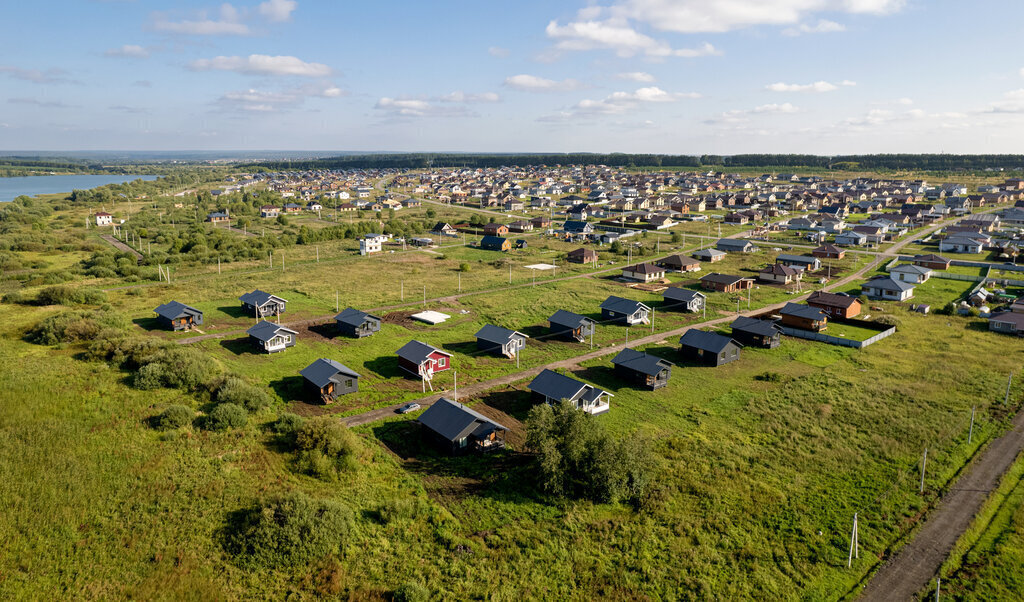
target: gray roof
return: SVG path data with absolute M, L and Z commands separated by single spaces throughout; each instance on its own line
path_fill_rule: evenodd
M 284 299 L 258 289 L 251 292 L 246 293 L 239 297 L 239 300 L 247 304 L 255 306 L 262 306 L 272 299 L 276 299 L 280 301 L 285 301 Z
M 491 235 L 487 235 L 482 238 L 480 242 L 481 246 L 496 246 L 500 247 L 506 242 L 507 238 L 496 236 Z
M 740 344 L 728 337 L 720 334 L 693 329 L 685 332 L 679 341 L 681 346 L 692 347 L 712 352 L 717 354 L 724 350 L 730 343 L 740 347 Z
M 814 320 L 827 320 L 827 315 L 823 313 L 820 309 L 796 303 L 789 302 L 780 310 L 780 315 L 790 315 L 805 319 Z
M 297 335 L 297 331 L 292 330 L 278 324 L 263 320 L 248 329 L 247 334 L 262 341 L 269 341 L 281 331 Z
M 353 326 L 359 326 L 363 324 L 367 318 L 372 318 L 379 321 L 380 318 L 353 308 L 349 307 L 335 316 L 334 319 L 339 322 Z
M 693 253 L 693 256 L 699 258 L 711 258 L 723 256 L 727 255 L 727 253 L 723 251 L 716 249 L 709 248 L 705 249 L 699 250 Z
M 862 288 L 867 287 L 876 288 L 882 290 L 893 290 L 901 292 L 914 289 L 914 285 L 910 283 L 895 280 L 889 277 L 883 276 L 871 280 L 861 286 Z
M 724 238 L 717 241 L 715 247 L 723 247 L 737 249 L 745 249 L 748 245 L 753 246 L 749 241 L 738 239 L 730 239 Z
M 700 279 L 703 282 L 713 282 L 728 285 L 735 284 L 746 279 L 741 276 L 730 275 L 718 273 L 711 273 L 704 276 Z
M 549 322 L 556 325 L 569 327 L 574 329 L 582 326 L 586 323 L 594 323 L 594 320 L 578 314 L 564 310 L 558 310 L 549 318 Z
M 448 440 L 454 442 L 459 440 L 471 434 L 484 435 L 494 430 L 500 430 L 507 431 L 508 429 L 477 412 L 461 404 L 442 397 L 421 414 L 418 420 L 422 425 Z
M 777 256 L 776 261 L 782 261 L 806 264 L 814 264 L 820 262 L 819 258 L 803 255 L 781 254 Z
M 739 330 L 748 333 L 765 336 L 773 336 L 782 332 L 781 328 L 773 320 L 763 320 L 751 317 L 741 316 L 732 322 L 731 327 L 733 331 Z
M 625 348 L 611 360 L 613 364 L 622 366 L 637 372 L 652 376 L 656 376 L 663 370 L 672 366 L 672 363 L 657 356 L 632 349 Z
M 666 271 L 663 268 L 657 267 L 654 264 L 645 262 L 645 263 L 638 264 L 624 268 L 623 269 L 624 273 L 626 271 L 634 273 L 649 274 L 662 274 Z
M 417 340 L 411 340 L 396 352 L 398 356 L 414 363 L 418 365 L 423 363 L 431 354 L 437 352 L 449 356 L 451 355 L 430 345 Z
M 320 358 L 299 372 L 302 376 L 319 388 L 323 387 L 333 379 L 336 375 L 341 374 L 347 377 L 359 379 L 359 375 L 342 364 L 330 359 L 324 358 Z
M 176 301 L 171 302 L 158 306 L 154 311 L 160 316 L 171 320 L 187 315 L 202 315 L 202 312 L 199 310 Z
M 707 298 L 704 294 L 694 290 L 678 287 L 669 287 L 663 291 L 663 298 L 666 300 L 676 301 L 688 303 L 698 298 Z
M 529 383 L 527 389 L 553 399 L 565 399 L 574 401 L 581 398 L 587 400 L 597 399 L 602 394 L 611 394 L 570 377 L 559 374 L 546 368 Z
M 648 306 L 638 301 L 623 298 L 615 296 L 609 296 L 605 301 L 601 303 L 600 307 L 616 313 L 631 315 L 642 308 L 649 310 Z
M 507 343 L 517 336 L 527 338 L 526 334 L 493 325 L 487 324 L 476 333 L 475 337 L 484 341 L 502 345 Z
M 931 275 L 932 269 L 912 264 L 901 264 L 892 268 L 889 272 L 896 272 L 909 273 L 921 275 Z

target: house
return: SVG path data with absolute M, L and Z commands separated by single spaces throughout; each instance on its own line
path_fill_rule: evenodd
M 700 279 L 701 284 L 704 289 L 722 292 L 731 293 L 752 288 L 753 284 L 753 280 L 739 276 L 735 276 L 716 273 L 712 273 L 705 276 Z
M 864 246 L 867 242 L 867 236 L 863 233 L 851 230 L 843 233 L 836 236 L 835 241 L 837 245 L 850 246 Z
M 557 310 L 548 320 L 550 324 L 550 334 L 553 336 L 584 342 L 588 336 L 593 335 L 596 323 L 591 319 L 578 314 L 562 310 Z
M 680 352 L 686 359 L 709 366 L 716 367 L 739 359 L 741 345 L 731 338 L 715 333 L 692 329 L 685 332 L 679 341 L 680 345 Z
M 431 231 L 431 233 L 442 236 L 454 237 L 458 235 L 458 231 L 451 224 L 444 222 L 438 222 Z
M 779 284 L 789 284 L 801 280 L 803 274 L 803 270 L 776 263 L 763 268 L 758 275 L 758 281 Z
M 567 234 L 571 234 L 584 235 L 593 233 L 594 229 L 592 225 L 589 222 L 581 221 L 568 220 L 563 223 L 562 230 Z
M 338 396 L 358 392 L 358 384 L 359 374 L 340 363 L 326 358 L 319 358 L 308 366 L 300 371 L 308 397 L 316 401 L 321 401 L 326 404 L 332 403 Z
M 519 220 L 511 223 L 508 226 L 510 232 L 523 233 L 530 232 L 535 228 L 531 222 L 524 220 Z
M 245 312 L 255 317 L 260 318 L 267 316 L 279 315 L 285 312 L 287 300 L 270 294 L 258 289 L 238 297 Z
M 1024 314 L 1011 312 L 994 313 L 989 319 L 989 328 L 991 331 L 1009 334 L 1015 334 L 1019 336 L 1024 336 Z
M 752 243 L 748 241 L 737 239 L 725 239 L 723 238 L 716 242 L 715 248 L 720 251 L 729 252 L 737 252 L 748 253 L 756 251 L 756 246 Z
M 816 248 L 812 252 L 812 256 L 818 258 L 841 259 L 845 256 L 845 250 L 841 249 L 830 243 L 826 243 Z
M 622 277 L 628 279 L 643 282 L 649 282 L 665 278 L 665 270 L 650 263 L 643 263 L 623 268 L 622 273 Z
M 278 207 L 271 205 L 266 205 L 261 206 L 260 213 L 261 218 L 274 218 L 278 217 L 280 210 Z
M 610 407 L 610 399 L 613 395 L 608 392 L 593 386 L 555 372 L 549 369 L 545 369 L 526 386 L 536 398 L 548 404 L 557 404 L 563 401 L 567 401 L 575 407 L 589 414 L 600 414 L 608 411 Z
M 513 358 L 524 348 L 528 336 L 522 333 L 493 325 L 487 324 L 476 333 L 477 346 L 479 350 L 498 354 Z
M 397 351 L 399 367 L 411 374 L 429 380 L 435 373 L 448 370 L 451 366 L 451 354 L 417 340 L 411 340 Z
M 484 234 L 497 237 L 504 236 L 509 233 L 509 229 L 506 225 L 494 222 L 484 225 Z
M 667 384 L 671 374 L 672 363 L 657 356 L 632 349 L 626 348 L 613 358 L 614 371 L 625 380 L 649 389 L 654 390 L 663 387 Z
M 306 208 L 308 211 L 315 212 L 319 213 L 323 208 L 319 202 L 315 201 L 308 201 Z
M 697 312 L 703 310 L 706 304 L 706 296 L 702 293 L 689 289 L 676 287 L 669 287 L 663 291 L 663 309 L 673 309 L 691 312 Z
M 442 397 L 425 410 L 416 421 L 421 425 L 425 437 L 445 451 L 453 455 L 468 452 L 486 452 L 498 450 L 504 447 L 507 428 L 468 407 L 446 398 Z
M 700 271 L 701 267 L 700 262 L 695 259 L 676 254 L 665 258 L 655 263 L 667 270 L 673 270 L 683 272 Z
M 229 222 L 229 216 L 227 212 L 212 212 L 207 215 L 206 221 L 214 224 L 219 223 L 224 223 Z
M 294 346 L 296 342 L 297 332 L 275 323 L 264 320 L 249 328 L 246 332 L 249 336 L 250 342 L 259 350 L 272 353 Z
M 861 285 L 862 292 L 870 298 L 885 300 L 905 301 L 913 296 L 914 285 L 910 283 L 898 281 L 886 276 L 879 276 Z
M 789 302 L 780 310 L 781 324 L 795 328 L 816 332 L 821 332 L 827 328 L 827 315 L 819 309 L 811 306 Z
M 480 248 L 485 250 L 502 251 L 502 252 L 511 250 L 512 246 L 512 243 L 509 239 L 497 236 L 484 236 L 480 242 Z
M 540 229 L 545 229 L 551 227 L 551 221 L 548 217 L 540 216 L 540 217 L 531 218 L 530 222 L 535 228 Z
M 820 291 L 815 291 L 808 298 L 806 302 L 809 306 L 820 310 L 834 319 L 847 319 L 852 318 L 858 315 L 862 309 L 860 301 L 851 296 Z
M 584 248 L 580 248 L 570 251 L 567 255 L 567 260 L 572 263 L 578 263 L 583 264 L 592 263 L 596 264 L 598 260 L 598 255 L 596 251 Z
M 978 254 L 982 252 L 984 244 L 981 240 L 964 236 L 951 236 L 940 241 L 939 246 L 939 252 L 968 253 Z
M 951 264 L 951 260 L 934 254 L 928 254 L 926 255 L 918 255 L 914 256 L 913 261 L 914 265 L 929 268 L 935 270 L 948 270 Z
M 382 240 L 378 237 L 369 233 L 359 240 L 360 255 L 368 255 L 372 253 L 377 253 L 382 251 Z
M 772 320 L 763 320 L 750 317 L 741 316 L 731 323 L 732 338 L 744 346 L 753 346 L 767 348 L 775 348 L 780 345 L 782 329 Z
M 649 320 L 650 307 L 640 302 L 615 296 L 609 296 L 600 306 L 602 313 L 602 318 L 609 321 L 616 321 L 621 322 L 627 325 L 648 324 Z
M 933 272 L 928 268 L 913 264 L 902 264 L 889 269 L 890 277 L 896 280 L 918 284 L 925 282 L 930 278 Z
M 338 329 L 341 334 L 358 338 L 369 336 L 379 331 L 381 327 L 381 318 L 355 309 L 350 306 L 334 317 Z
M 163 327 L 176 331 L 191 328 L 203 324 L 203 312 L 199 310 L 176 301 L 173 301 L 159 306 L 154 310 L 158 317 L 158 320 Z
M 781 254 L 776 257 L 776 263 L 791 267 L 799 267 L 809 271 L 818 270 L 821 268 L 821 261 L 816 257 L 801 255 Z
M 283 207 L 285 213 L 299 213 L 302 211 L 302 207 L 295 203 L 286 203 Z
M 113 224 L 113 215 L 105 212 L 97 212 L 95 215 L 96 226 L 109 226 Z
M 695 259 L 712 263 L 723 260 L 727 256 L 726 252 L 710 248 L 707 249 L 702 249 L 695 252 L 692 255 Z

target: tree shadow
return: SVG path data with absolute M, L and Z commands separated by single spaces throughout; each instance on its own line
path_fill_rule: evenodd
M 477 342 L 475 341 L 469 341 L 453 343 L 446 343 L 441 345 L 441 348 L 453 354 L 473 355 L 478 354 L 500 355 L 500 353 L 495 353 L 490 350 L 477 350 Z M 498 349 L 500 352 L 500 346 Z
M 219 341 L 220 346 L 236 355 L 256 355 L 262 353 L 256 349 L 247 336 L 233 339 L 223 339 Z
M 222 306 L 217 308 L 218 311 L 232 318 L 242 318 L 253 317 L 249 313 L 244 310 L 244 308 L 239 305 L 232 305 L 230 306 Z
M 382 378 L 395 378 L 399 377 L 414 378 L 418 378 L 399 367 L 397 356 L 381 356 L 364 362 L 363 367 Z
M 289 376 L 270 382 L 269 385 L 282 400 L 289 401 L 309 401 L 305 392 L 303 376 Z
M 132 320 L 133 324 L 149 332 L 160 330 L 164 330 L 165 328 L 161 323 L 160 319 L 155 317 L 148 317 L 146 318 L 139 318 Z
M 330 340 L 336 338 L 343 338 L 337 327 L 336 322 L 331 321 L 315 325 L 312 325 L 307 327 L 309 331 Z
M 509 391 L 500 391 L 487 394 L 481 398 L 482 403 L 511 416 L 521 422 L 526 420 L 530 411 L 536 404 L 533 400 L 532 395 L 529 391 L 524 391 L 513 390 Z

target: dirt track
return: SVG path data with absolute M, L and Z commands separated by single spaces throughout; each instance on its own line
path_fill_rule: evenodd
M 919 600 L 921 591 L 932 584 L 938 569 L 948 556 L 956 542 L 969 526 L 990 494 L 1024 448 L 1024 411 L 1013 419 L 1013 429 L 991 443 L 981 456 L 970 465 L 928 518 L 921 530 L 914 539 L 886 562 L 868 583 L 859 599 L 867 601 L 892 601 Z

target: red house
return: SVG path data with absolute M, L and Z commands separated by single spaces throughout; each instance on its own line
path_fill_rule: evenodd
M 949 269 L 951 261 L 949 259 L 933 254 L 929 254 L 925 255 L 918 255 L 913 258 L 914 265 L 932 269 L 945 270 Z
M 397 351 L 399 367 L 415 376 L 427 379 L 431 378 L 434 373 L 448 370 L 451 366 L 451 355 L 432 346 L 413 339 Z
M 509 230 L 507 226 L 499 223 L 493 222 L 494 223 L 489 223 L 484 226 L 484 232 L 486 235 L 499 236 L 504 236 L 508 234 Z
M 812 252 L 812 256 L 815 257 L 821 258 L 842 259 L 845 255 L 845 250 L 828 243 L 827 243 L 815 248 Z

